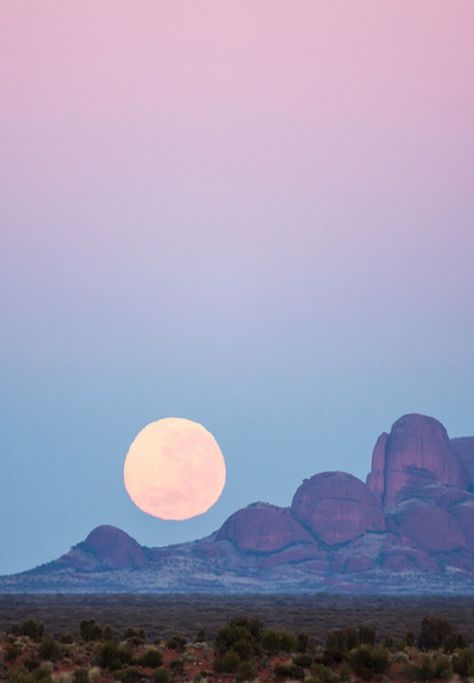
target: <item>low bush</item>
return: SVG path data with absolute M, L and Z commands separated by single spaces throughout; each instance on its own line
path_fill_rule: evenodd
M 247 661 L 242 661 L 239 665 L 236 671 L 236 680 L 240 682 L 253 681 L 256 676 L 256 671 L 254 666 L 251 662 Z
M 89 683 L 89 674 L 88 670 L 84 669 L 78 669 L 73 673 L 72 678 L 72 683 Z
M 274 674 L 277 679 L 289 679 L 294 680 L 303 681 L 305 677 L 304 669 L 293 664 L 277 664 L 274 669 Z
M 461 650 L 454 655 L 452 659 L 452 666 L 454 673 L 455 673 L 462 677 L 474 677 L 474 650 L 466 648 Z
M 28 619 L 12 627 L 12 633 L 15 635 L 20 635 L 29 637 L 32 640 L 36 642 L 40 642 L 44 634 L 44 625 L 40 622 L 33 619 Z
M 273 629 L 267 629 L 263 631 L 261 639 L 261 644 L 264 651 L 268 654 L 272 654 L 287 653 L 295 651 L 296 647 L 296 640 L 294 636 L 290 631 Z
M 143 675 L 141 671 L 135 668 L 129 668 L 119 671 L 114 671 L 114 677 L 116 681 L 120 681 L 120 683 L 136 683 L 142 679 Z
M 312 674 L 311 678 L 318 683 L 336 683 L 337 679 L 337 676 L 333 670 L 327 666 L 320 663 L 318 663 L 312 666 Z M 343 669 L 344 665 L 340 668 Z
M 296 655 L 293 658 L 293 664 L 294 664 L 299 667 L 306 668 L 310 668 L 313 662 L 313 658 L 310 655 L 301 653 Z
M 167 642 L 166 644 L 169 649 L 175 650 L 180 652 L 184 651 L 186 644 L 186 639 L 179 635 L 173 635 Z
M 97 644 L 94 649 L 94 657 L 97 664 L 103 668 L 111 670 L 118 670 L 125 664 L 130 663 L 132 657 L 130 651 L 125 647 L 120 645 L 114 641 L 105 641 L 105 642 Z
M 296 650 L 300 653 L 304 653 L 308 652 L 310 639 L 307 633 L 299 632 L 296 637 Z
M 165 668 L 161 667 L 157 669 L 156 670 L 153 675 L 153 683 L 170 683 L 171 677 L 169 671 Z
M 214 662 L 214 668 L 217 673 L 232 673 L 236 672 L 241 662 L 241 660 L 237 653 L 231 649 L 224 653 L 215 657 Z
M 160 652 L 155 648 L 148 648 L 140 658 L 138 662 L 140 665 L 148 667 L 156 668 L 162 666 L 163 658 Z
M 356 675 L 366 680 L 370 680 L 374 674 L 384 674 L 388 669 L 390 664 L 387 651 L 382 648 L 376 648 L 366 645 L 361 645 L 349 652 L 348 662 L 351 669 Z
M 169 666 L 172 673 L 179 676 L 183 675 L 184 671 L 184 661 L 181 659 L 175 659 L 170 662 Z
M 38 654 L 41 660 L 48 660 L 52 661 L 56 660 L 61 656 L 62 650 L 60 644 L 52 638 L 45 636 L 42 640 L 40 646 L 38 650 Z
M 96 623 L 94 619 L 88 620 L 82 620 L 80 624 L 80 635 L 83 640 L 87 642 L 91 642 L 101 640 L 103 637 L 103 629 Z
M 446 640 L 454 635 L 458 635 L 453 626 L 447 619 L 440 617 L 427 617 L 422 620 L 420 633 L 417 641 L 418 647 L 422 650 L 435 650 L 440 649 L 443 647 Z

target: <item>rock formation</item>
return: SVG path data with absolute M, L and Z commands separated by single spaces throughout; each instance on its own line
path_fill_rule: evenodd
M 196 541 L 165 547 L 146 548 L 118 528 L 107 526 L 98 527 L 58 560 L 18 575 L 0 578 L 0 591 L 143 592 L 165 591 L 172 592 L 294 592 L 322 590 L 341 592 L 431 592 L 474 593 L 474 437 L 449 439 L 444 427 L 434 418 L 414 414 L 404 416 L 378 438 L 372 456 L 372 469 L 365 484 L 351 474 L 340 472 L 325 472 L 304 480 L 294 495 L 291 507 L 285 508 L 263 503 L 252 504 L 232 514 L 214 534 Z
M 474 437 L 462 437 L 451 439 L 451 445 L 456 452 L 460 455 L 461 461 L 465 468 L 469 476 L 470 484 L 474 489 Z
M 84 561 L 96 562 L 100 567 L 113 569 L 134 568 L 142 567 L 146 562 L 146 556 L 144 550 L 137 541 L 123 531 L 113 526 L 103 525 L 94 529 L 87 537 L 84 542 L 79 544 L 72 549 L 75 553 L 76 558 L 81 555 L 85 555 Z
M 450 443 L 447 433 L 442 424 L 433 418 L 415 414 L 404 416 L 395 422 L 387 438 L 380 437 L 373 455 L 373 469 L 367 480 L 367 484 L 376 495 L 380 496 L 385 510 L 389 510 L 399 502 L 417 495 L 418 490 L 429 484 L 439 483 L 465 490 L 469 485 L 469 478 L 460 456 Z M 383 470 L 383 483 L 380 475 Z
M 342 472 L 328 472 L 315 475 L 309 479 L 305 480 L 295 493 L 291 507 L 292 514 L 299 521 L 318 539 L 329 545 L 344 543 L 368 531 L 381 531 L 385 528 L 383 512 L 377 498 L 364 483 L 352 475 Z
M 275 506 L 264 503 L 255 503 L 244 508 L 231 515 L 216 534 L 216 541 L 227 540 L 233 542 L 240 550 L 259 552 L 276 552 L 296 543 L 309 543 L 316 545 L 310 533 L 292 517 L 288 509 Z

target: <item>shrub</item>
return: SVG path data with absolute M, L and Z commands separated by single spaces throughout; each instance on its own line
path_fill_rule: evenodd
M 447 638 L 455 633 L 455 629 L 449 621 L 440 617 L 429 617 L 423 619 L 421 623 L 421 630 L 418 639 L 418 647 L 423 650 L 433 650 L 440 649 L 443 645 Z
M 434 679 L 449 679 L 452 674 L 451 662 L 449 658 L 445 656 L 442 656 L 435 660 L 434 667 Z
M 450 653 L 454 652 L 455 650 L 467 648 L 467 644 L 466 640 L 462 634 L 458 632 L 448 635 L 444 642 L 443 646 L 445 652 Z
M 195 640 L 195 642 L 205 642 L 206 640 L 206 634 L 204 629 L 202 628 L 200 628 L 197 632 Z
M 186 639 L 179 635 L 174 635 L 167 641 L 166 645 L 170 649 L 176 650 L 180 652 L 184 651 L 186 643 Z
M 182 675 L 184 672 L 184 661 L 181 659 L 175 659 L 171 661 L 169 665 L 171 670 L 173 674 L 178 675 Z
M 23 664 L 27 670 L 31 672 L 35 669 L 39 668 L 41 662 L 40 661 L 37 657 L 25 657 L 23 661 Z
M 293 664 L 277 664 L 274 669 L 274 672 L 277 679 L 289 679 L 303 681 L 305 677 L 304 669 Z
M 35 642 L 39 642 L 43 636 L 44 632 L 44 625 L 40 622 L 32 619 L 24 620 L 21 624 L 14 625 L 12 628 L 12 633 L 15 635 L 21 635 L 26 636 L 35 641 Z
M 256 618 L 251 618 L 245 615 L 241 615 L 241 616 L 233 618 L 229 623 L 230 626 L 237 626 L 243 628 L 250 633 L 251 636 L 257 640 L 259 640 L 262 634 L 263 630 L 263 623 L 260 619 Z
M 471 649 L 465 648 L 456 653 L 453 657 L 452 662 L 452 666 L 454 673 L 455 673 L 462 677 L 474 677 L 474 651 Z
M 309 645 L 309 636 L 305 633 L 301 632 L 297 634 L 296 639 L 296 650 L 300 653 L 305 653 L 308 651 Z
M 162 666 L 163 659 L 161 653 L 155 648 L 148 648 L 139 660 L 139 664 L 143 666 L 155 668 Z
M 328 663 L 334 662 L 339 663 L 345 658 L 348 652 L 359 645 L 358 631 L 353 627 L 346 627 L 348 628 L 334 630 L 329 633 L 326 639 L 325 654 L 325 658 Z
M 232 648 L 238 655 L 242 660 L 246 660 L 250 659 L 253 653 L 254 649 L 253 645 L 251 641 L 247 639 L 241 639 L 233 644 Z
M 231 649 L 224 653 L 215 657 L 214 662 L 214 668 L 217 673 L 234 673 L 238 668 L 241 662 L 241 660 L 237 653 Z
M 312 668 L 312 679 L 318 683 L 336 683 L 337 677 L 333 671 L 328 667 L 323 664 L 317 663 Z M 341 680 L 345 680 L 342 677 Z M 342 666 L 341 669 L 342 672 Z
M 156 683 L 170 683 L 171 678 L 168 670 L 162 667 L 161 667 L 157 669 L 156 670 L 153 675 L 153 682 Z
M 247 643 L 252 653 L 254 649 L 254 638 L 249 630 L 243 626 L 235 624 L 228 624 L 217 631 L 215 642 L 215 646 L 216 650 L 219 654 L 223 654 L 234 647 L 236 643 L 241 643 L 240 648 L 242 649 L 243 643 Z
M 75 643 L 74 642 L 74 638 L 73 635 L 69 634 L 64 634 L 59 637 L 59 642 L 66 645 Z
M 45 660 L 49 660 L 53 661 L 59 658 L 61 654 L 61 647 L 59 643 L 53 639 L 47 636 L 42 639 L 38 652 L 40 659 Z
M 427 655 L 423 655 L 420 661 L 420 665 L 416 669 L 416 679 L 419 681 L 431 681 L 434 677 L 434 668 L 432 664 L 431 660 Z
M 295 655 L 293 658 L 293 664 L 296 664 L 295 665 L 303 668 L 307 668 L 311 667 L 313 660 L 311 656 L 307 654 L 303 654 L 302 653 Z
M 114 670 L 120 669 L 123 664 L 128 664 L 131 660 L 131 654 L 128 648 L 119 645 L 113 641 L 105 641 L 107 642 L 97 644 L 94 649 L 94 655 L 96 663 L 100 666 L 107 669 Z
M 353 672 L 358 676 L 367 680 L 370 680 L 374 674 L 383 674 L 389 669 L 389 659 L 388 654 L 383 648 L 373 648 L 367 645 L 360 645 L 349 653 L 348 662 Z
M 236 680 L 241 682 L 248 681 L 253 681 L 256 676 L 256 672 L 255 668 L 251 662 L 247 661 L 242 661 L 239 665 L 236 672 Z
M 89 683 L 89 672 L 85 669 L 78 669 L 73 673 L 72 678 L 72 682 L 75 683 Z
M 122 683 L 135 683 L 143 678 L 143 674 L 138 669 L 134 668 L 128 668 L 121 671 L 115 671 L 114 676 L 116 680 Z
M 20 646 L 16 642 L 11 642 L 6 645 L 4 652 L 4 657 L 5 661 L 11 662 L 15 660 L 21 652 Z
M 112 640 L 114 637 L 114 632 L 111 626 L 105 626 L 103 630 L 103 636 L 102 636 L 104 640 Z
M 376 631 L 371 627 L 366 625 L 362 625 L 358 627 L 358 643 L 362 645 L 363 644 L 374 646 L 375 642 L 376 636 Z
M 277 654 L 283 652 L 293 652 L 296 648 L 296 639 L 288 630 L 282 630 L 268 629 L 263 631 L 261 640 L 262 646 L 266 653 L 271 654 Z
M 80 624 L 80 635 L 83 640 L 87 642 L 97 641 L 103 639 L 103 631 L 101 627 L 96 623 L 94 619 L 88 620 L 82 620 Z

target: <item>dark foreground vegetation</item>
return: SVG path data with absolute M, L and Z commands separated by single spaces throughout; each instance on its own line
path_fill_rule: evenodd
M 315 639 L 323 640 L 330 630 L 360 623 L 371 624 L 383 638 L 386 634 L 400 640 L 407 631 L 416 631 L 423 616 L 441 615 L 459 627 L 469 641 L 474 641 L 474 596 L 470 597 L 362 596 L 339 596 L 326 594 L 306 595 L 245 596 L 171 595 L 0 595 L 0 629 L 7 630 L 14 624 L 29 618 L 41 621 L 49 632 L 57 636 L 77 631 L 79 621 L 90 618 L 119 630 L 129 625 L 136 629 L 145 629 L 151 638 L 168 637 L 178 632 L 189 639 L 193 638 L 199 628 L 205 626 L 208 637 L 214 638 L 218 629 L 236 615 L 243 614 L 260 618 L 270 627 L 306 632 Z
M 318 596 L 321 609 L 314 614 L 313 598 L 304 598 L 294 613 L 290 609 L 290 602 L 279 604 L 281 622 L 267 621 L 262 613 L 268 611 L 275 617 L 267 601 L 257 606 L 259 598 L 254 598 L 252 608 L 243 613 L 244 604 L 226 606 L 227 616 L 224 620 L 225 597 L 220 603 L 219 620 L 202 602 L 200 611 L 194 599 L 194 619 L 187 623 L 187 629 L 169 630 L 176 625 L 151 599 L 146 617 L 151 621 L 149 627 L 123 619 L 133 615 L 114 598 L 102 598 L 102 615 L 95 614 L 99 604 L 87 598 L 72 605 L 71 598 L 17 597 L 2 598 L 0 642 L 0 681 L 11 683 L 103 683 L 117 681 L 128 683 L 176 683 L 182 681 L 224 683 L 236 681 L 305 681 L 309 683 L 356 683 L 363 680 L 384 683 L 403 681 L 468 681 L 474 678 L 474 655 L 471 620 L 474 616 L 471 606 L 457 604 L 458 616 L 464 614 L 463 624 L 448 618 L 449 603 L 438 604 L 419 602 L 418 609 L 429 607 L 425 616 L 418 614 L 414 628 L 404 629 L 403 621 L 413 617 L 413 605 L 405 604 L 405 613 L 398 605 L 398 621 L 396 629 L 382 619 L 380 604 L 366 601 L 364 614 L 359 613 L 364 603 L 352 598 L 352 610 L 346 601 L 344 615 L 333 606 L 332 623 L 328 624 L 330 611 L 329 596 Z M 307 629 L 288 621 L 312 613 L 313 628 Z M 10 621 L 11 617 L 27 608 L 28 599 L 33 616 Z M 48 624 L 38 618 L 38 611 L 48 603 Z M 395 606 L 385 603 L 388 621 L 395 618 Z M 168 596 L 167 608 L 172 613 L 172 597 Z M 179 603 L 173 607 L 179 613 Z M 318 622 L 318 636 L 314 631 Z

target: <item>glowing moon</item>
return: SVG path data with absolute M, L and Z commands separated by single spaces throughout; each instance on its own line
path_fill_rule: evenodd
M 212 434 L 200 424 L 187 419 L 170 417 L 150 423 L 136 436 L 129 449 L 124 466 L 124 484 L 130 498 L 143 511 L 153 516 L 168 520 L 184 520 L 206 512 L 219 498 L 225 485 L 226 471 L 225 462 L 220 448 Z

